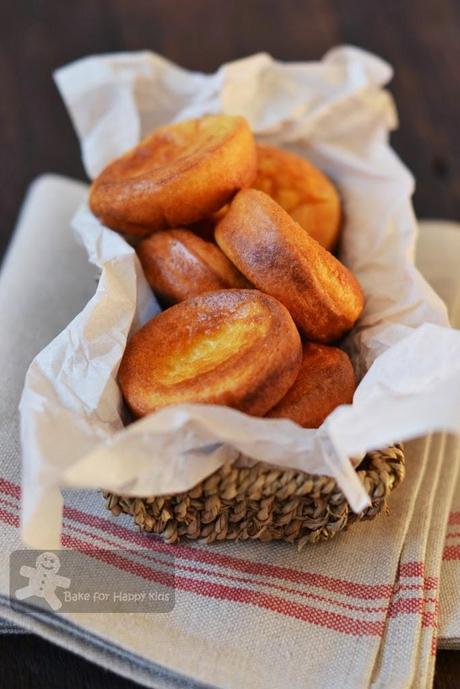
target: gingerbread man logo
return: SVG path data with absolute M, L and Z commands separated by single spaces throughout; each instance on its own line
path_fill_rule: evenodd
M 55 553 L 49 552 L 44 552 L 39 555 L 36 560 L 36 567 L 22 566 L 19 573 L 30 580 L 28 585 L 15 591 L 15 595 L 17 599 L 22 600 L 35 596 L 44 599 L 53 610 L 57 610 L 62 607 L 62 603 L 57 596 L 55 591 L 57 587 L 65 588 L 69 588 L 71 581 L 69 578 L 61 576 L 57 574 L 60 568 L 60 562 L 59 558 Z

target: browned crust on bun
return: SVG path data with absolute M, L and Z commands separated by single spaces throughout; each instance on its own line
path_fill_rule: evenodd
M 332 411 L 339 405 L 351 403 L 356 386 L 354 370 L 348 355 L 339 348 L 311 343 L 305 343 L 303 347 L 303 356 L 301 368 L 296 380 L 283 399 L 268 412 L 267 417 L 276 418 L 289 418 L 305 428 L 318 428 Z
M 255 290 L 224 290 L 204 294 L 185 301 L 166 310 L 143 326 L 129 341 L 120 365 L 118 380 L 126 402 L 136 416 L 142 416 L 169 405 L 189 402 L 225 405 L 256 416 L 262 416 L 284 396 L 297 377 L 302 359 L 302 347 L 298 332 L 287 310 L 276 299 Z
M 157 129 L 135 147 L 108 165 L 93 182 L 90 193 L 90 206 L 92 211 L 104 224 L 113 229 L 130 235 L 145 236 L 152 232 L 193 223 L 210 215 L 221 208 L 239 189 L 249 186 L 255 178 L 257 161 L 253 136 L 245 118 L 226 115 L 210 115 L 173 124 Z
M 331 251 L 335 248 L 339 235 L 341 220 L 341 204 L 336 188 L 323 172 L 303 158 L 293 153 L 274 147 L 257 144 L 258 166 L 257 177 L 251 186 L 266 193 L 287 211 L 291 217 L 325 248 Z
M 205 241 L 189 230 L 181 229 L 174 229 L 154 233 L 149 237 L 141 241 L 137 247 L 137 253 L 150 286 L 163 304 L 170 305 L 205 292 L 228 288 L 249 288 L 250 284 L 233 265 L 216 245 Z
M 364 304 L 363 292 L 358 282 L 351 272 L 298 225 L 281 206 L 263 192 L 252 189 L 240 191 L 233 200 L 228 211 L 218 225 L 215 234 L 217 243 L 230 260 L 256 288 L 275 297 L 286 306 L 301 331 L 309 340 L 326 343 L 339 339 L 352 328 L 362 312 Z

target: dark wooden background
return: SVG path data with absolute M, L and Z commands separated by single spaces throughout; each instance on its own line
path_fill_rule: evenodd
M 391 86 L 400 113 L 400 129 L 392 138 L 393 145 L 416 177 L 415 209 L 419 217 L 460 218 L 460 0 L 56 0 L 2 0 L 0 4 L 0 209 L 0 256 L 9 241 L 25 189 L 35 176 L 46 171 L 60 173 L 84 179 L 76 138 L 50 76 L 55 68 L 84 55 L 122 50 L 152 49 L 193 70 L 214 71 L 221 63 L 259 51 L 267 51 L 282 60 L 307 60 L 320 58 L 330 47 L 346 42 L 374 51 L 394 65 L 395 76 Z M 0 639 L 1 687 L 47 687 L 129 687 L 129 684 L 35 638 L 27 636 Z M 460 653 L 439 653 L 436 689 L 460 687 Z

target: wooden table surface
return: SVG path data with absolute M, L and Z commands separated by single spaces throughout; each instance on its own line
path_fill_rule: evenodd
M 307 60 L 320 58 L 330 47 L 346 42 L 373 51 L 388 60 L 396 70 L 391 86 L 400 113 L 400 128 L 392 138 L 392 144 L 416 177 L 415 209 L 419 217 L 460 219 L 460 3 L 456 0 L 388 0 L 379 3 L 366 0 L 119 0 L 17 0 L 0 4 L 0 128 L 1 146 L 0 185 L 0 256 L 8 243 L 24 193 L 31 180 L 40 173 L 55 172 L 85 179 L 77 143 L 68 118 L 51 79 L 52 70 L 83 55 L 122 50 L 152 49 L 193 70 L 214 71 L 221 63 L 264 50 L 281 60 Z M 60 687 L 124 687 L 133 686 L 64 651 L 53 649 L 49 644 L 28 635 L 0 639 L 1 687 Z M 457 689 L 460 685 L 460 652 L 438 653 L 436 689 Z

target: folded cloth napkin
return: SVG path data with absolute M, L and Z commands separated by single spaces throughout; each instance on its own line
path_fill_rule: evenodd
M 448 522 L 446 539 L 444 548 L 441 575 L 441 583 L 439 632 L 438 647 L 449 649 L 460 649 L 460 476 L 458 476 Z
M 44 177 L 34 184 L 22 213 L 18 229 L 0 278 L 0 330 L 8 335 L 0 338 L 0 382 L 2 389 L 0 424 L 0 520 L 3 524 L 0 560 L 0 614 L 11 624 L 18 624 L 148 687 L 277 687 L 281 686 L 325 688 L 338 685 L 348 689 L 368 687 L 429 687 L 432 679 L 438 604 L 438 589 L 444 533 L 458 469 L 458 442 L 441 434 L 407 443 L 407 478 L 390 499 L 390 515 L 380 515 L 373 523 L 359 523 L 335 540 L 307 548 L 300 554 L 289 544 L 233 543 L 170 546 L 137 531 L 128 517 L 115 518 L 104 510 L 101 495 L 79 491 L 67 495 L 64 519 L 64 544 L 75 549 L 120 547 L 144 552 L 142 564 L 132 563 L 132 576 L 146 579 L 171 566 L 170 553 L 175 557 L 175 606 L 171 612 L 155 615 L 144 613 L 50 613 L 22 604 L 11 607 L 8 595 L 8 566 L 11 553 L 21 547 L 18 536 L 20 484 L 17 407 L 25 370 L 30 360 L 82 307 L 94 291 L 96 275 L 70 234 L 69 220 L 85 193 L 85 186 L 62 178 Z M 432 239 L 429 249 L 419 259 L 424 270 L 427 257 L 440 264 L 449 248 Z M 116 587 L 117 566 L 107 565 L 107 575 Z M 445 273 L 439 290 L 448 302 Z M 445 629 L 456 631 L 451 618 Z
M 460 264 L 460 225 L 452 223 L 425 222 L 423 235 L 424 269 L 427 277 L 436 287 L 439 294 L 449 305 L 452 324 L 456 327 L 460 327 L 460 277 L 457 269 Z M 458 475 L 451 504 L 442 559 L 442 567 L 440 575 L 440 605 L 438 647 L 445 648 L 460 648 L 460 479 L 460 475 Z M 430 260 L 429 256 L 441 243 L 447 250 L 443 250 L 441 260 Z M 444 505 L 449 502 L 448 495 L 443 495 L 437 503 L 437 508 L 444 512 Z M 436 543 L 438 550 L 441 543 Z

